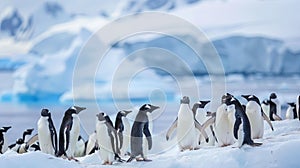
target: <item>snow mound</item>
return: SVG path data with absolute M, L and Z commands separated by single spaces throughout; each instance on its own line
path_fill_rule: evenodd
M 217 167 L 230 167 L 235 168 L 244 167 L 248 168 L 257 167 L 299 167 L 300 165 L 297 159 L 300 153 L 299 149 L 300 147 L 300 124 L 298 120 L 286 120 L 273 122 L 273 124 L 275 131 L 271 131 L 268 125 L 265 122 L 265 134 L 263 139 L 254 140 L 263 143 L 263 145 L 259 147 L 252 147 L 245 145 L 241 148 L 235 148 L 236 144 L 226 147 L 204 146 L 198 150 L 179 152 L 179 149 L 175 146 L 173 146 L 167 150 L 153 151 L 149 158 L 153 160 L 152 162 L 138 162 L 134 161 L 130 163 L 114 163 L 114 166 L 129 167 L 161 167 L 163 164 L 163 167 L 204 167 L 208 168 Z M 38 167 L 50 168 L 55 167 L 64 167 L 69 168 L 83 167 L 87 168 L 102 167 L 100 158 L 98 154 L 94 154 L 79 158 L 79 163 L 58 158 L 39 152 L 31 152 L 23 154 L 19 154 L 9 151 L 0 156 L 0 164 L 6 168 L 21 167 L 29 167 L 33 168 Z M 154 139 L 154 146 L 167 145 L 174 143 L 175 142 L 167 142 L 163 139 Z

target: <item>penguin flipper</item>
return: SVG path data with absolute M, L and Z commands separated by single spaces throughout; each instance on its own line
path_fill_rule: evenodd
M 237 140 L 238 138 L 238 132 L 240 124 L 242 123 L 241 118 L 236 118 L 236 120 L 234 124 L 234 131 L 233 129 L 234 133 L 234 136 Z
M 118 132 L 118 136 L 120 143 L 120 150 L 122 148 L 123 144 L 123 133 L 122 132 Z
M 152 147 L 152 139 L 151 134 L 149 130 L 149 123 L 147 123 L 149 122 L 145 123 L 143 130 L 143 132 L 145 135 L 148 142 L 148 149 L 150 150 Z
M 267 115 L 263 112 L 262 111 L 262 116 L 264 119 L 265 120 L 266 120 L 269 125 L 270 126 L 272 131 L 274 131 L 273 125 L 272 124 L 270 120 Z
M 29 146 L 30 146 L 36 142 L 37 140 L 38 142 L 38 134 L 35 135 L 29 139 L 27 143 L 25 143 Z
M 218 142 L 217 138 L 213 129 L 213 127 L 214 126 L 210 125 L 210 129 L 214 138 L 215 138 L 215 140 L 218 144 Z
M 273 113 L 273 117 L 275 121 L 279 121 L 283 119 L 282 118 L 276 114 Z
M 53 149 L 54 149 L 55 153 L 57 152 L 57 135 L 56 130 L 51 118 L 47 119 L 49 120 L 49 128 L 51 136 L 51 140 Z
M 205 130 L 205 126 L 204 128 L 195 118 L 194 120 L 195 126 L 201 133 L 204 137 L 207 143 L 208 141 L 209 143 L 209 139 L 207 134 Z
M 178 116 L 174 122 L 173 122 L 171 126 L 168 130 L 166 135 L 166 139 L 168 142 L 169 138 L 177 127 L 178 118 Z

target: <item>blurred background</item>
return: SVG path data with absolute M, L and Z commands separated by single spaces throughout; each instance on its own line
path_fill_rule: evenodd
M 296 101 L 296 97 L 300 92 L 300 15 L 299 10 L 300 2 L 296 0 L 150 0 L 89 0 L 83 1 L 75 0 L 71 2 L 64 0 L 30 0 L 22 1 L 0 1 L 0 125 L 14 125 L 10 137 L 12 139 L 21 134 L 22 130 L 28 127 L 35 127 L 40 114 L 41 108 L 49 108 L 53 113 L 57 127 L 65 110 L 72 105 L 72 78 L 74 66 L 80 50 L 87 41 L 95 32 L 108 23 L 126 15 L 149 11 L 158 11 L 172 14 L 188 21 L 200 29 L 212 43 L 219 54 L 222 61 L 226 77 L 226 89 L 234 95 L 247 94 L 256 94 L 262 100 L 268 97 L 271 92 L 276 92 L 281 101 L 284 109 L 286 102 Z M 119 110 L 114 106 L 114 101 L 121 101 L 129 95 L 133 108 L 137 109 L 142 104 L 150 101 L 154 103 L 163 105 L 157 124 L 154 124 L 154 130 L 161 130 L 169 126 L 175 118 L 181 93 L 174 76 L 184 79 L 185 88 L 189 88 L 190 79 L 196 79 L 200 99 L 210 100 L 211 96 L 211 82 L 203 62 L 197 59 L 193 50 L 179 41 L 169 36 L 148 33 L 124 39 L 113 45 L 95 75 L 95 93 L 100 109 L 89 109 L 81 115 L 87 134 L 92 132 L 94 128 L 94 115 L 100 110 L 113 115 Z M 113 99 L 111 92 L 111 80 L 116 69 L 123 59 L 136 51 L 152 47 L 161 48 L 176 54 L 192 72 L 181 71 L 183 64 L 163 57 L 155 56 L 151 59 L 144 57 L 131 57 L 126 65 L 129 72 L 132 67 L 154 63 L 171 67 L 176 70 L 173 74 L 153 68 L 145 69 L 136 73 L 129 83 L 120 83 L 118 89 L 122 94 L 123 88 L 129 91 Z M 81 100 L 87 107 L 91 99 L 82 93 L 77 99 Z M 188 33 L 179 35 L 188 40 L 194 40 Z M 192 101 L 197 101 L 198 97 L 192 97 Z

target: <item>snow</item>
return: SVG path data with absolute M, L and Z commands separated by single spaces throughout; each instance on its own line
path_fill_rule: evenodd
M 199 150 L 179 152 L 178 148 L 174 141 L 174 136 L 171 142 L 166 142 L 163 135 L 155 135 L 156 139 L 154 139 L 154 148 L 160 145 L 160 148 L 153 149 L 149 158 L 153 160 L 152 162 L 138 162 L 134 161 L 130 163 L 119 163 L 115 162 L 113 166 L 130 167 L 161 167 L 162 165 L 165 167 L 227 167 L 277 167 L 299 167 L 300 165 L 297 159 L 300 153 L 299 149 L 300 147 L 300 124 L 298 119 L 293 120 L 273 121 L 274 131 L 270 131 L 269 124 L 265 123 L 265 131 L 264 138 L 254 140 L 257 142 L 261 142 L 264 144 L 259 147 L 252 147 L 245 145 L 238 149 L 235 144 L 226 147 L 208 146 L 202 146 Z M 101 165 L 101 160 L 98 154 L 94 154 L 78 158 L 79 163 L 72 161 L 65 160 L 61 158 L 56 158 L 50 155 L 39 152 L 31 152 L 23 154 L 19 154 L 9 151 L 0 156 L 0 164 L 6 168 L 15 167 L 42 167 L 46 168 L 59 167 L 68 167 L 72 168 L 79 167 L 91 168 L 98 167 L 105 167 Z

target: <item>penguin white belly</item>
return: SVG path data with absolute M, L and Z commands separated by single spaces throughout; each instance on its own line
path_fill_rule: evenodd
M 192 149 L 196 147 L 197 141 L 195 129 L 194 116 L 192 112 L 187 104 L 182 104 L 180 107 L 178 115 L 177 132 L 177 141 L 181 149 L 181 150 L 188 149 Z
M 213 146 L 215 142 L 215 138 L 213 136 L 211 131 L 209 127 L 208 126 L 205 130 L 205 131 L 207 134 L 209 138 L 209 142 L 206 142 L 204 136 L 203 137 L 198 129 L 195 129 L 196 133 L 195 134 L 197 141 L 197 146 L 200 139 L 201 143 L 202 144 L 203 144 L 207 146 Z M 199 109 L 195 116 L 197 121 L 202 125 L 205 124 L 203 123 L 209 119 L 209 117 L 206 117 L 206 113 L 203 109 Z
M 124 126 L 123 137 L 123 144 L 121 149 L 120 150 L 122 156 L 125 156 L 126 152 L 127 154 L 128 152 L 130 141 L 130 126 L 129 122 L 127 118 L 122 117 L 122 121 Z
M 66 151 L 67 156 L 70 157 L 74 157 L 74 155 L 76 147 L 76 143 L 77 143 L 80 131 L 80 120 L 78 116 L 76 115 L 73 116 L 73 123 L 72 127 L 70 131 L 70 135 L 69 146 L 67 150 Z
M 242 147 L 244 139 L 244 133 L 243 128 L 243 124 L 241 123 L 240 127 L 239 125 L 238 136 L 238 146 L 239 148 Z
M 94 131 L 89 137 L 89 138 L 86 149 L 86 154 L 85 152 L 86 155 L 90 154 L 91 150 L 92 151 L 96 144 L 96 137 L 97 139 L 96 134 Z
M 259 106 L 256 102 L 252 101 L 249 101 L 246 106 L 246 113 L 249 119 L 250 124 L 251 128 L 251 138 L 254 139 L 262 138 L 263 136 L 264 130 L 264 126 L 263 117 L 261 115 L 261 111 Z
M 294 119 L 293 109 L 294 108 L 290 106 L 290 108 L 289 106 L 286 112 L 286 119 Z
M 77 141 L 75 150 L 74 155 L 76 157 L 80 157 L 84 156 L 85 146 L 85 141 L 84 143 L 83 139 L 79 139 L 81 140 Z
M 221 146 L 225 146 L 230 145 L 234 143 L 233 128 L 234 123 L 233 122 L 233 112 L 228 112 L 226 109 L 227 105 L 223 104 L 217 109 L 216 116 L 215 129 L 217 140 L 218 138 L 218 145 Z
M 96 121 L 98 122 L 96 126 L 96 135 L 98 143 L 100 148 L 99 152 L 101 159 L 103 162 L 104 163 L 109 162 L 109 163 L 113 162 L 114 156 L 114 155 L 111 143 L 110 137 L 109 137 L 107 128 L 104 122 L 102 122 Z
M 266 115 L 267 116 L 269 116 L 270 106 L 265 104 L 261 104 L 261 107 L 263 111 Z
M 55 153 L 55 152 L 52 145 L 51 136 L 51 132 L 50 134 L 48 119 L 45 117 L 41 117 L 38 122 L 38 136 L 40 148 L 43 153 L 54 155 Z
M 5 134 L 6 133 L 3 133 L 4 135 L 3 134 L 4 142 L 2 149 L 2 152 L 5 153 L 8 149 L 8 145 L 7 140 Z

